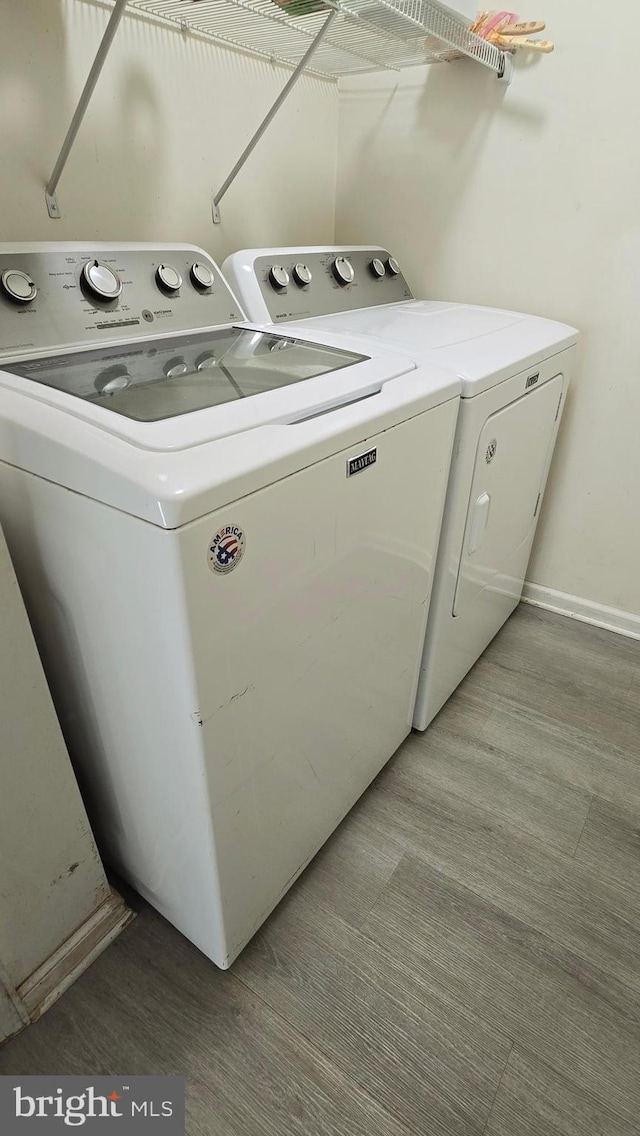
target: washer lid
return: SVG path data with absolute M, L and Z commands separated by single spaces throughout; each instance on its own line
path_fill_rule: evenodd
M 551 320 L 509 311 L 478 306 L 428 301 L 411 301 L 362 309 L 279 325 L 279 330 L 302 331 L 312 327 L 321 332 L 329 331 L 354 334 L 373 340 L 418 359 L 427 359 L 455 372 L 461 381 L 463 397 L 472 397 L 508 378 L 515 373 L 575 343 L 578 333 L 574 328 Z
M 272 391 L 364 362 L 366 356 L 346 349 L 305 342 L 289 336 L 231 327 L 197 333 L 9 363 L 4 370 L 29 381 L 28 396 L 48 401 L 107 430 L 153 449 L 171 449 L 195 444 L 216 436 L 232 425 L 212 416 L 192 418 L 187 422 L 147 431 L 146 438 L 123 421 L 159 424 Z M 60 401 L 53 392 L 74 398 Z M 234 428 L 243 426 L 238 418 Z
M 270 330 L 245 328 L 136 344 L 62 358 L 11 364 L 13 373 L 0 371 L 0 460 L 164 528 L 175 528 L 341 450 L 459 395 L 457 379 L 433 366 L 417 367 L 409 357 L 395 355 L 372 343 L 368 357 L 355 340 L 348 346 L 333 334 L 331 347 L 311 333 L 305 344 Z M 182 403 L 180 382 L 187 383 Z

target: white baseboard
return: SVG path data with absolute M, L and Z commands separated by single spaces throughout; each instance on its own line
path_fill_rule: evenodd
M 29 1015 L 25 1007 L 0 960 L 0 1045 L 29 1024 L 30 1020 Z
M 640 639 L 640 616 L 593 602 L 582 598 L 533 583 L 525 582 L 522 597 L 523 601 L 556 613 L 635 639 Z
M 17 990 L 31 1021 L 37 1020 L 86 969 L 93 961 L 114 939 L 135 915 L 116 892 L 112 891 L 100 906 Z

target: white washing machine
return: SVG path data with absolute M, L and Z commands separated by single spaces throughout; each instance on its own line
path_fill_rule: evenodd
M 396 260 L 385 250 L 375 247 L 304 248 L 244 250 L 227 259 L 222 270 L 251 318 L 294 334 L 341 332 L 404 352 L 417 361 L 436 363 L 457 373 L 463 393 L 414 718 L 414 727 L 424 730 L 519 602 L 575 353 L 577 330 L 555 321 L 484 307 L 416 300 Z
M 459 383 L 451 375 L 375 345 L 340 347 L 335 336 L 310 333 L 305 339 L 234 326 L 244 317 L 213 262 L 202 250 L 180 245 L 0 245 L 0 514 L 60 717 L 106 859 L 220 967 L 227 967 L 410 730 L 421 651 L 459 400 Z

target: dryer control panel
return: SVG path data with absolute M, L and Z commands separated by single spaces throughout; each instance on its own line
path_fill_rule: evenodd
M 414 298 L 395 258 L 382 248 L 282 249 L 257 256 L 253 262 L 253 271 L 272 322 L 294 320 L 410 300 Z
M 190 246 L 144 244 L 132 245 L 70 243 L 62 244 L 0 244 L 0 360 L 77 347 L 87 348 L 107 343 L 210 328 L 245 318 L 214 262 L 203 250 Z

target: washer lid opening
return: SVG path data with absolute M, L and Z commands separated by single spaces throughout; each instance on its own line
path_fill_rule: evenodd
M 139 422 L 157 422 L 225 404 L 290 385 L 362 362 L 367 357 L 350 351 L 302 341 L 287 336 L 229 327 L 224 329 L 120 346 L 110 346 L 100 349 L 10 364 L 4 368 L 8 372 L 82 400 L 89 404 Z

